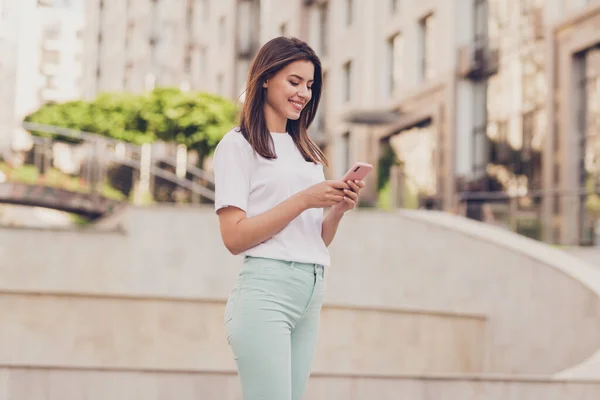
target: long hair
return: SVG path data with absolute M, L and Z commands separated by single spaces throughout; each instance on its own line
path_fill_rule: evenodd
M 277 159 L 272 137 L 268 129 L 264 112 L 266 93 L 263 83 L 289 64 L 296 61 L 303 60 L 310 61 L 314 66 L 314 80 L 312 86 L 312 97 L 301 112 L 300 117 L 296 120 L 288 119 L 286 128 L 305 160 L 326 165 L 327 161 L 325 155 L 309 136 L 307 130 L 314 119 L 317 111 L 321 95 L 322 85 L 322 69 L 320 60 L 314 51 L 304 42 L 295 38 L 277 37 L 267 42 L 261 47 L 251 63 L 246 86 L 246 96 L 240 117 L 240 131 L 256 153 L 267 159 Z

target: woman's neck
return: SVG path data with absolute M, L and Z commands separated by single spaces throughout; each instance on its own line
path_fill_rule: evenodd
M 267 126 L 270 132 L 281 133 L 286 132 L 287 122 L 287 118 L 283 117 L 274 110 L 269 105 L 265 104 L 264 109 L 264 113 Z

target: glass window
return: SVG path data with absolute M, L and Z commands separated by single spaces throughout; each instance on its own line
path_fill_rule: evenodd
M 436 48 L 434 45 L 435 38 L 434 34 L 435 24 L 435 16 L 431 14 L 421 20 L 420 25 L 420 51 L 421 63 L 420 67 L 421 71 L 421 76 L 423 81 L 428 81 L 434 78 L 435 72 L 434 66 L 435 64 L 435 54 Z
M 389 94 L 393 94 L 400 86 L 402 79 L 403 50 L 404 43 L 402 34 L 398 33 L 389 39 L 387 44 L 388 50 L 389 72 L 388 84 Z
M 344 96 L 343 98 L 344 102 L 348 102 L 351 100 L 352 94 L 352 63 L 353 62 L 349 61 L 343 66 L 344 92 Z

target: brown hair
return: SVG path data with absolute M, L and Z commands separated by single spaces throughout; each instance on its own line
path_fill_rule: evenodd
M 268 159 L 273 159 L 277 158 L 274 148 L 273 139 L 268 129 L 264 112 L 264 106 L 266 95 L 263 83 L 289 64 L 299 60 L 304 60 L 312 62 L 314 66 L 314 80 L 312 86 L 312 96 L 297 120 L 288 119 L 286 128 L 305 160 L 326 165 L 327 161 L 324 154 L 308 135 L 307 129 L 315 118 L 321 96 L 322 84 L 322 72 L 321 63 L 315 52 L 304 42 L 295 38 L 278 37 L 269 41 L 262 46 L 254 58 L 250 67 L 246 88 L 246 98 L 240 116 L 240 131 L 256 153 Z

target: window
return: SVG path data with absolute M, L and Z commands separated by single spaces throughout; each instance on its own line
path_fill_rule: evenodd
M 319 9 L 319 18 L 320 44 L 321 54 L 325 57 L 328 53 L 328 31 L 327 27 L 328 15 L 328 3 L 324 3 L 326 4 L 321 5 Z
M 224 45 L 226 42 L 226 25 L 225 16 L 223 16 L 219 18 L 219 41 L 220 45 Z
M 535 123 L 535 111 L 528 111 L 522 115 L 522 157 L 527 158 L 531 156 L 532 147 L 532 143 L 535 129 L 534 123 Z
M 325 117 L 327 109 L 328 101 L 328 93 L 327 89 L 329 76 L 327 72 L 322 73 L 322 85 L 321 90 L 322 92 L 320 101 L 319 110 L 321 110 L 320 122 L 324 130 L 325 121 Z
M 389 77 L 388 86 L 389 94 L 393 94 L 400 86 L 402 78 L 403 39 L 402 34 L 398 33 L 388 39 L 387 48 L 388 46 Z
M 537 186 L 537 180 L 535 168 L 533 161 L 532 144 L 535 127 L 535 111 L 530 111 L 522 114 L 522 130 L 521 128 L 522 139 L 520 156 L 517 162 L 516 169 L 518 173 L 527 177 L 529 190 Z
M 432 13 L 421 20 L 419 25 L 420 37 L 420 63 L 421 77 L 423 81 L 428 81 L 434 78 L 435 70 L 434 71 L 435 57 L 435 53 L 436 49 L 434 45 L 434 39 L 435 19 Z
M 202 17 L 205 22 L 208 21 L 209 21 L 210 13 L 210 0 L 201 0 L 202 4 L 201 13 L 202 13 Z
M 478 178 L 485 175 L 486 165 L 487 164 L 486 149 L 487 145 L 486 128 L 485 126 L 475 126 L 473 129 L 473 133 L 472 150 L 471 157 L 472 163 L 471 167 L 473 176 Z
M 222 96 L 224 95 L 224 85 L 223 80 L 224 80 L 222 72 L 217 75 L 217 93 Z
M 236 91 L 235 95 L 237 95 L 239 101 L 244 102 L 246 95 L 245 91 L 246 89 L 246 80 L 248 75 L 251 59 L 241 59 L 236 62 L 236 76 L 235 83 L 231 86 L 234 86 Z
M 44 50 L 42 54 L 42 63 L 54 65 L 59 64 L 60 60 L 60 55 L 58 51 L 52 50 Z
M 352 81 L 352 63 L 353 62 L 349 61 L 343 65 L 343 71 L 344 86 L 343 97 L 343 101 L 348 103 L 351 99 L 352 95 L 352 87 L 351 89 Z
M 350 167 L 350 162 L 351 158 L 350 153 L 350 132 L 347 131 L 342 134 L 342 169 L 345 173 Z
M 353 6 L 354 0 L 346 0 L 345 14 L 345 18 L 346 26 L 351 26 L 353 21 Z
M 593 207 L 590 203 L 599 201 L 600 197 L 596 194 L 600 187 L 600 45 L 588 49 L 576 58 L 578 78 L 577 97 L 572 107 L 578 110 L 578 137 L 580 158 L 579 163 L 580 189 L 585 190 L 594 190 L 596 193 L 586 196 L 582 196 L 580 207 L 582 220 L 580 229 L 584 231 L 590 229 L 598 223 L 598 217 Z
M 193 36 L 194 28 L 194 19 L 196 15 L 195 10 L 195 2 L 193 1 L 189 1 L 187 5 L 186 26 L 186 30 L 189 36 Z
M 286 23 L 282 23 L 279 28 L 279 35 L 282 36 L 286 36 L 286 29 L 287 31 Z
M 46 76 L 45 77 L 46 82 L 45 87 L 48 89 L 56 89 L 58 88 L 58 84 L 57 77 L 48 75 Z
M 400 0 L 389 0 L 390 8 L 391 13 L 393 14 L 397 12 L 399 10 L 400 6 Z
M 475 0 L 474 7 L 475 5 L 474 16 L 474 30 L 475 40 L 477 44 L 482 44 L 483 41 L 487 40 L 488 36 L 488 28 L 490 17 L 488 11 L 489 4 L 487 0 Z
M 60 38 L 61 31 L 61 27 L 60 24 L 51 24 L 53 25 L 46 26 L 44 30 L 44 37 L 47 39 L 52 40 L 56 40 Z
M 508 124 L 506 120 L 493 122 L 489 125 L 490 149 L 489 159 L 492 164 L 504 165 L 508 165 L 509 161 L 510 151 L 509 153 L 510 146 L 508 142 Z
M 192 69 L 192 57 L 189 51 L 188 50 L 188 54 L 185 55 L 184 60 L 184 72 L 188 77 L 191 73 Z
M 325 71 L 322 78 L 322 93 L 318 109 L 313 124 L 318 135 L 321 137 L 325 135 L 325 118 L 327 111 L 327 97 L 326 99 L 327 92 L 326 88 L 327 82 L 328 77 Z
M 257 12 L 254 5 L 249 1 L 242 1 L 238 3 L 237 12 L 237 18 L 236 25 L 238 54 L 244 58 L 251 58 L 254 53 L 257 46 L 258 36 L 256 20 Z
M 129 89 L 129 85 L 131 81 L 132 72 L 133 70 L 133 66 L 131 62 L 130 62 L 126 64 L 124 71 L 123 80 L 123 84 L 124 88 Z
M 202 47 L 199 52 L 199 58 L 198 62 L 199 66 L 199 70 L 201 73 L 205 73 L 206 71 L 206 48 Z
M 328 8 L 327 3 L 322 3 L 311 8 L 310 15 L 310 20 L 309 37 L 310 43 L 314 45 L 315 50 L 319 56 L 327 56 L 328 48 L 327 49 L 328 35 L 327 23 L 328 17 Z

